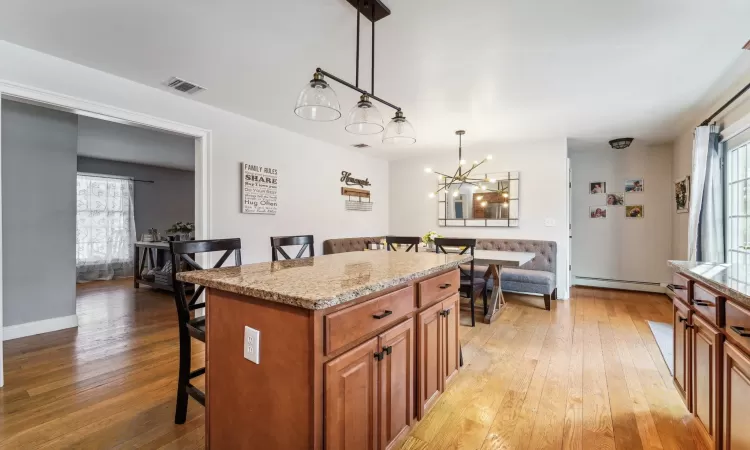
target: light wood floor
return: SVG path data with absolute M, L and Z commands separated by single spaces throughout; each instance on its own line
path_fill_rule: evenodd
M 414 429 L 402 446 L 402 450 L 458 448 L 475 449 L 640 449 L 703 449 L 696 426 L 673 387 L 670 375 L 645 320 L 671 322 L 671 307 L 665 296 L 575 288 L 571 301 L 553 302 L 552 312 L 543 311 L 540 298 L 507 295 L 510 305 L 495 324 L 461 328 L 465 365 L 431 412 Z M 93 448 L 204 448 L 203 408 L 191 400 L 186 425 L 173 425 L 177 361 L 176 315 L 171 296 L 144 288 L 135 291 L 130 280 L 92 283 L 79 290 L 79 328 L 5 342 L 6 385 L 0 392 L 0 448 L 10 448 Z M 203 364 L 203 347 L 194 345 L 194 365 Z

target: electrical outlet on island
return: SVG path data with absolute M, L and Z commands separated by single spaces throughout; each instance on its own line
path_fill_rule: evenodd
M 244 337 L 244 358 L 259 365 L 260 357 L 259 351 L 260 347 L 260 331 L 252 328 L 245 326 Z

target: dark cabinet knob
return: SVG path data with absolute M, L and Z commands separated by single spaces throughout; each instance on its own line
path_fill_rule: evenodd
M 750 337 L 750 332 L 747 328 L 738 326 L 730 326 L 730 329 L 742 337 Z
M 438 286 L 440 287 L 438 288 L 442 289 L 446 289 L 452 286 L 452 284 L 448 283 L 446 283 Z
M 715 304 L 714 304 L 710 302 L 699 300 L 694 300 L 693 303 L 698 306 L 707 307 L 715 307 Z

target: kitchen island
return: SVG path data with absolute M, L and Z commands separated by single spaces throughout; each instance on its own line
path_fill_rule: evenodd
M 750 402 L 750 269 L 747 265 L 682 261 L 669 261 L 669 265 L 676 270 L 669 288 L 673 294 L 674 356 L 674 383 L 688 408 L 693 414 L 709 449 L 750 449 L 750 430 L 748 426 L 747 407 Z
M 206 324 L 206 446 L 217 449 L 328 449 L 387 449 L 397 444 L 433 404 L 459 370 L 458 312 L 459 264 L 471 261 L 468 255 L 366 251 L 181 273 L 180 280 L 206 286 L 207 319 Z M 246 333 L 246 326 L 258 331 L 259 352 L 246 356 L 257 339 Z

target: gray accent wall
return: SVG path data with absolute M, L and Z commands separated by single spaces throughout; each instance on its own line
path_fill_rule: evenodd
M 3 325 L 7 326 L 76 314 L 75 254 L 76 212 L 76 157 L 78 132 L 76 115 L 2 99 L 2 187 Z
M 78 172 L 132 177 L 136 179 L 154 181 L 154 183 L 134 182 L 134 189 L 135 221 L 138 238 L 150 228 L 157 228 L 163 235 L 165 230 L 177 221 L 188 222 L 195 222 L 194 197 L 195 191 L 194 187 L 195 175 L 193 171 L 182 170 L 78 156 Z M 188 149 L 192 152 L 192 144 Z

